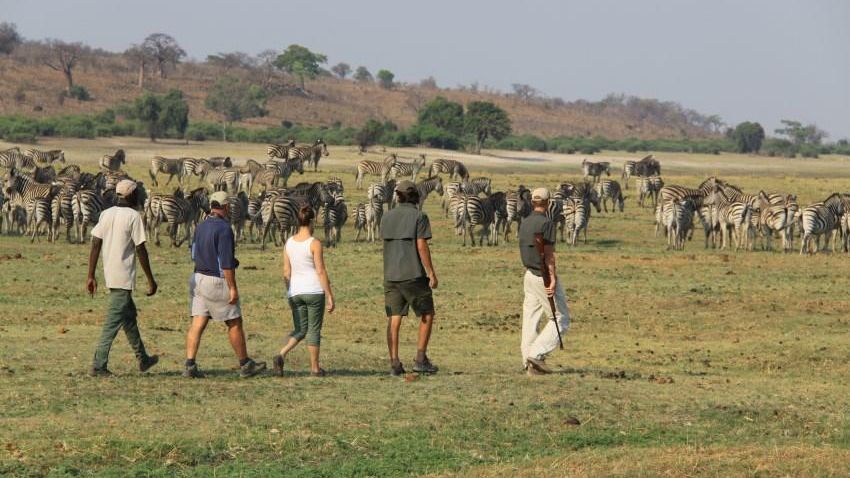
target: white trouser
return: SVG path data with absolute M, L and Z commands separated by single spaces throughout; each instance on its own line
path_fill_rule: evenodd
M 522 326 L 521 349 L 524 365 L 527 358 L 542 359 L 559 346 L 558 335 L 551 317 L 551 311 L 544 285 L 543 278 L 526 271 L 524 278 L 523 322 Z M 554 300 L 556 307 L 556 315 L 562 336 L 569 327 L 570 317 L 565 294 L 559 280 L 555 288 Z M 546 325 L 538 333 L 538 328 L 541 320 L 544 320 Z

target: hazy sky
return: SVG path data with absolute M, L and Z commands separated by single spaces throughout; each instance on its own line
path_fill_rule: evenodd
M 783 117 L 816 123 L 835 139 L 850 137 L 850 2 L 839 0 L 739 0 L 505 1 L 499 0 L 347 1 L 93 0 L 0 0 L 0 21 L 13 21 L 25 37 L 82 41 L 93 46 L 120 51 L 155 31 L 172 34 L 193 58 L 202 59 L 209 53 L 238 50 L 252 53 L 297 43 L 326 54 L 331 65 L 339 62 L 393 70 L 398 80 L 413 82 L 432 74 L 442 87 L 475 82 L 509 91 L 511 83 L 526 83 L 553 97 L 596 100 L 611 92 L 677 101 L 704 114 L 720 114 L 727 123 L 758 120 L 771 132 Z

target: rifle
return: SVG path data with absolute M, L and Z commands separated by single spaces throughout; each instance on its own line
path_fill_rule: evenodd
M 541 260 L 541 273 L 544 283 L 544 287 L 548 288 L 551 282 L 550 276 L 544 253 L 544 241 L 542 233 L 534 233 L 534 243 Z M 548 297 L 548 301 L 550 306 L 552 316 L 551 320 L 555 323 L 555 327 L 558 337 L 560 347 L 561 351 L 564 348 L 562 338 L 557 319 L 555 302 L 553 297 Z

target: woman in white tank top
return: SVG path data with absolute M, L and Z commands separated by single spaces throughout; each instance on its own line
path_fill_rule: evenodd
M 310 359 L 312 376 L 323 376 L 327 373 L 319 366 L 319 353 L 322 323 L 325 310 L 329 313 L 334 311 L 334 301 L 329 279 L 324 263 L 322 243 L 312 236 L 313 230 L 312 226 L 315 213 L 311 207 L 305 205 L 299 210 L 298 217 L 299 228 L 297 233 L 286 241 L 284 252 L 284 276 L 289 304 L 292 310 L 294 327 L 285 346 L 281 349 L 280 354 L 273 358 L 274 369 L 277 374 L 282 376 L 286 356 L 298 343 L 306 338 Z

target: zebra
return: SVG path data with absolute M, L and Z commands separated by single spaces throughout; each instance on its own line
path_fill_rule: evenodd
M 416 187 L 419 197 L 418 209 L 422 209 L 425 201 L 430 193 L 434 191 L 440 195 L 444 194 L 442 183 L 442 179 L 438 176 L 436 177 L 430 177 L 423 180 L 416 184 Z
M 461 192 L 461 182 L 457 181 L 448 182 L 444 187 L 444 193 L 441 202 L 441 206 L 445 213 L 445 217 L 448 217 L 449 213 L 455 210 L 451 207 L 458 204 L 457 198 Z
M 459 218 L 459 226 L 463 231 L 463 245 L 466 246 L 467 232 L 469 235 L 473 246 L 476 245 L 474 230 L 476 226 L 481 226 L 478 245 L 483 246 L 484 237 L 487 236 L 488 240 L 488 245 L 493 245 L 493 241 L 496 237 L 495 224 L 495 212 L 492 202 L 474 195 L 467 195 L 463 194 L 461 197 L 461 202 L 458 214 Z
M 765 250 L 772 250 L 772 238 L 775 233 L 779 233 L 782 240 L 782 246 L 784 252 L 791 248 L 791 244 L 788 238 L 788 225 L 793 219 L 784 199 L 781 204 L 775 204 L 767 193 L 760 191 L 758 196 L 759 200 L 759 224 L 761 231 L 765 238 Z
M 191 179 L 193 176 L 198 177 L 202 177 L 204 172 L 210 169 L 212 169 L 207 160 L 202 158 L 184 157 L 178 158 L 182 161 L 183 169 L 182 175 L 184 179 L 185 177 L 187 182 L 186 186 L 189 187 L 191 183 Z
M 28 201 L 26 206 L 31 236 L 31 243 L 37 239 L 40 243 L 40 228 L 42 224 L 46 225 L 47 231 L 48 242 L 55 242 L 54 230 L 52 217 L 52 198 L 35 198 Z
M 158 186 L 157 176 L 160 172 L 168 175 L 168 179 L 165 185 L 167 186 L 176 175 L 179 184 L 182 186 L 182 179 L 185 171 L 182 159 L 165 158 L 160 156 L 154 156 L 151 160 L 149 174 L 153 182 L 153 186 Z
M 249 202 L 247 193 L 241 190 L 237 195 L 228 197 L 228 214 L 230 225 L 233 230 L 234 236 L 237 241 L 244 240 L 244 228 L 248 215 L 248 210 Z
M 590 203 L 589 196 L 586 194 L 580 197 L 572 196 L 564 199 L 562 203 L 562 221 L 560 225 L 562 243 L 564 240 L 564 228 L 568 231 L 571 245 L 575 247 L 579 234 L 584 231 L 584 242 L 587 243 L 587 227 L 589 222 L 590 212 Z
M 295 146 L 295 139 L 290 139 L 287 143 L 281 144 L 272 144 L 268 146 L 267 151 L 267 155 L 270 159 L 279 158 L 285 160 L 289 158 L 288 153 L 289 149 Z
M 78 178 L 82 175 L 80 166 L 76 164 L 69 164 L 60 169 L 57 173 L 57 177 L 69 177 Z
M 667 185 L 662 187 L 659 191 L 660 202 L 670 202 L 673 200 L 690 199 L 697 209 L 702 206 L 704 201 L 719 185 L 723 184 L 722 181 L 713 176 L 703 181 L 696 189 L 675 185 Z
M 389 180 L 389 182 L 385 184 L 379 183 L 371 183 L 367 189 L 367 198 L 370 202 L 375 201 L 383 210 L 383 205 L 386 203 L 388 210 L 393 208 L 395 199 L 395 180 Z
M 513 221 L 517 223 L 517 234 L 522 220 L 530 214 L 532 210 L 530 197 L 532 192 L 521 184 L 516 191 L 508 191 L 506 194 L 506 223 L 504 233 L 504 241 L 508 242 Z
M 397 157 L 395 153 L 393 153 L 381 162 L 366 160 L 361 160 L 356 167 L 356 184 L 358 189 L 362 189 L 362 184 L 363 180 L 366 175 L 377 176 L 381 177 L 381 182 L 386 182 L 390 171 L 397 162 Z
M 460 187 L 463 194 L 472 195 L 478 195 L 482 193 L 488 196 L 492 193 L 492 181 L 490 178 L 482 177 L 478 177 L 461 183 Z
M 44 184 L 38 183 L 26 175 L 22 174 L 13 168 L 9 170 L 5 177 L 5 194 L 10 198 L 17 197 L 16 202 L 21 205 L 24 205 L 35 199 L 43 199 L 51 197 L 57 192 L 58 187 L 51 184 Z
M 160 196 L 159 211 L 153 210 L 155 237 L 155 245 L 160 246 L 159 232 L 160 224 L 163 220 L 168 223 L 172 247 L 180 247 L 185 241 L 190 239 L 193 226 L 197 225 L 202 212 L 209 214 L 209 202 L 206 189 L 198 188 L 189 193 L 185 198 L 180 194 L 169 196 Z M 184 225 L 185 233 L 183 239 L 177 240 L 177 232 L 180 225 Z
M 279 229 L 281 238 L 284 243 L 297 226 L 297 222 L 298 212 L 301 206 L 307 202 L 302 199 L 288 194 L 273 194 L 268 196 L 262 204 L 261 209 L 263 228 L 261 244 L 261 249 L 265 251 L 265 242 L 272 225 L 277 225 Z M 277 236 L 272 231 L 272 236 L 277 247 L 278 245 Z
M 239 179 L 240 174 L 238 169 L 213 169 L 205 171 L 203 176 L 206 183 L 215 191 L 223 190 L 229 193 L 234 193 L 238 191 Z
M 305 162 L 314 167 L 314 172 L 316 172 L 321 156 L 328 156 L 329 154 L 326 143 L 320 138 L 311 145 L 304 145 L 289 147 L 287 155 L 287 159 L 291 161 L 297 160 L 301 162 Z
M 253 186 L 256 182 L 259 175 L 266 167 L 253 159 L 247 159 L 245 166 L 239 169 L 240 173 L 240 183 L 239 187 L 240 191 L 247 191 L 249 196 L 253 190 Z
M 51 205 L 52 210 L 51 214 L 53 222 L 53 228 L 56 234 L 58 234 L 60 223 L 64 221 L 66 228 L 66 241 L 72 244 L 71 235 L 71 230 L 74 226 L 73 207 L 73 197 L 76 191 L 76 184 L 67 184 L 62 186 L 60 192 L 53 197 Z
M 635 169 L 636 161 L 628 160 L 624 162 L 621 178 L 624 184 L 624 188 L 627 189 L 629 188 L 629 181 L 631 176 L 635 174 Z
M 35 181 L 39 183 L 48 183 L 53 182 L 56 178 L 57 174 L 55 170 L 52 165 L 48 165 L 43 167 L 36 166 L 30 173 L 30 175 L 33 179 Z
M 262 225 L 262 218 L 261 209 L 263 201 L 265 198 L 265 193 L 255 197 L 249 197 L 246 213 L 248 224 L 249 239 L 252 244 L 255 240 L 254 229 L 261 231 Z
M 557 231 L 559 231 L 561 235 L 561 242 L 565 242 L 565 226 L 564 203 L 565 199 L 554 198 L 550 199 L 546 213 L 547 218 L 552 222 Z
M 370 242 L 380 239 L 380 231 L 383 212 L 383 208 L 382 204 L 374 200 L 372 200 L 365 204 L 361 203 L 358 207 L 362 204 L 363 221 L 363 225 L 366 229 L 367 239 Z M 359 238 L 359 230 L 358 232 L 357 238 Z
M 229 168 L 233 167 L 232 161 L 230 157 L 211 157 L 204 159 L 208 164 L 214 168 Z
M 670 218 L 665 218 L 668 230 L 668 249 L 683 250 L 684 246 L 685 240 L 693 226 L 694 207 L 692 201 L 688 199 L 675 200 L 666 206 Z
M 34 148 L 26 150 L 23 154 L 26 156 L 33 158 L 36 163 L 47 164 L 51 164 L 57 161 L 61 163 L 65 163 L 64 151 L 60 150 L 41 151 Z
M 86 242 L 86 232 L 89 225 L 93 226 L 98 222 L 101 212 L 105 209 L 103 197 L 97 191 L 91 190 L 79 190 L 71 198 L 71 202 L 73 219 L 76 230 L 77 239 L 78 243 L 82 244 Z
M 291 194 L 299 199 L 302 203 L 310 205 L 318 215 L 324 203 L 328 201 L 331 196 L 329 195 L 324 183 L 320 182 L 302 182 L 293 187 Z
M 322 212 L 326 243 L 327 247 L 335 247 L 341 239 L 342 229 L 348 217 L 348 211 L 343 195 L 334 195 L 325 202 Z
M 468 180 L 469 176 L 468 168 L 461 162 L 456 160 L 442 159 L 437 159 L 432 162 L 429 171 L 429 177 L 436 176 L 441 173 L 448 173 L 450 179 L 454 179 L 456 176 L 463 181 Z
M 637 184 L 637 188 L 639 191 L 638 203 L 640 207 L 644 207 L 644 201 L 648 198 L 652 198 L 652 205 L 653 209 L 657 205 L 659 192 L 664 186 L 664 180 L 659 176 L 652 176 L 648 177 L 638 177 Z
M 112 155 L 105 155 L 101 157 L 99 164 L 101 169 L 111 171 L 117 171 L 121 170 L 121 166 L 126 163 L 126 155 L 123 149 L 119 149 Z
M 36 164 L 33 158 L 22 154 L 18 148 L 11 148 L 0 153 L 0 167 L 8 169 L 35 169 Z
M 389 172 L 389 178 L 396 179 L 400 176 L 409 176 L 409 180 L 415 182 L 419 173 L 425 164 L 425 156 L 420 154 L 420 159 L 410 163 L 400 162 L 396 162 L 391 168 Z
M 650 154 L 639 161 L 635 162 L 633 174 L 640 177 L 659 176 L 661 175 L 661 167 L 659 162 Z
M 610 163 L 606 162 L 599 162 L 597 163 L 588 161 L 587 159 L 583 159 L 582 163 L 582 167 L 585 181 L 589 177 L 593 178 L 593 185 L 599 180 L 601 175 L 604 173 L 608 176 L 610 176 Z
M 498 245 L 498 239 L 501 231 L 507 227 L 507 212 L 506 193 L 499 191 L 489 195 L 486 199 L 491 202 L 494 211 L 495 225 L 493 241 L 495 245 Z
M 802 210 L 802 237 L 800 253 L 802 255 L 804 251 L 811 253 L 811 244 L 813 239 L 816 239 L 815 248 L 815 252 L 826 249 L 828 240 L 825 240 L 823 249 L 820 248 L 820 236 L 834 231 L 840 227 L 840 218 L 845 212 L 845 202 L 839 193 L 833 193 L 824 201 L 810 205 Z
M 749 235 L 749 229 L 751 222 L 752 208 L 748 203 L 737 200 L 731 200 L 722 189 L 717 189 L 708 199 L 707 203 L 713 210 L 712 217 L 714 229 L 719 230 L 722 240 L 721 249 L 725 249 L 730 246 L 730 234 L 734 238 L 736 251 L 740 248 L 746 248 Z
M 286 187 L 289 178 L 293 172 L 304 173 L 302 160 L 292 160 L 280 161 L 270 160 L 264 164 L 265 171 L 259 173 L 257 179 L 257 183 L 262 185 L 266 188 L 278 185 L 281 178 L 283 179 L 283 186 Z
M 620 212 L 623 212 L 625 198 L 622 193 L 619 183 L 617 181 L 606 179 L 601 179 L 596 186 L 596 191 L 600 199 L 603 208 L 606 213 L 608 212 L 607 205 L 608 199 L 611 199 L 612 203 L 612 210 L 616 207 L 618 207 Z

